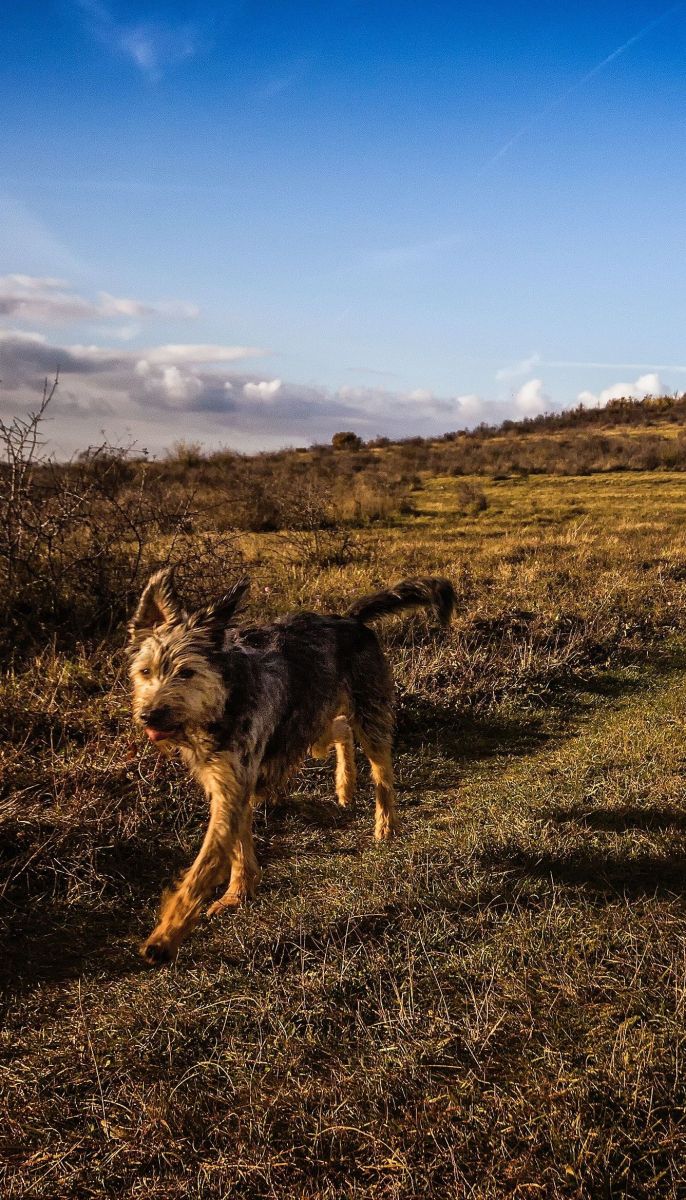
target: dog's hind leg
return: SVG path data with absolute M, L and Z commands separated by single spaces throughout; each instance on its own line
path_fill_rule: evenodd
M 311 747 L 313 757 L 324 758 L 333 744 L 336 752 L 336 763 L 335 786 L 339 804 L 345 808 L 353 805 L 356 783 L 356 770 L 353 735 L 351 728 L 345 716 L 339 715 L 332 722 L 326 734 Z
M 370 763 L 372 776 L 375 786 L 375 841 L 386 841 L 392 838 L 397 828 L 394 779 L 391 751 L 391 736 L 383 737 L 366 732 L 362 725 L 356 722 L 356 732 L 363 750 Z
M 218 914 L 227 909 L 234 909 L 253 897 L 262 875 L 255 854 L 252 830 L 253 805 L 251 802 L 245 815 L 231 857 L 231 874 L 228 888 L 207 910 L 208 917 Z
M 390 745 L 384 746 L 370 745 L 366 747 L 362 743 L 370 762 L 372 775 L 375 785 L 375 840 L 382 841 L 391 839 L 396 831 L 397 825 L 394 779 Z
M 353 735 L 350 725 L 344 716 L 339 716 L 333 721 L 331 729 L 336 752 L 336 766 L 335 785 L 339 804 L 344 807 L 353 806 L 356 783 L 356 770 Z
M 393 712 L 393 686 L 389 667 L 375 638 L 371 644 L 367 645 L 354 663 L 352 698 L 353 706 L 351 721 L 353 731 L 370 763 L 375 789 L 376 814 L 375 819 L 375 840 L 380 841 L 390 840 L 396 829 L 395 788 L 391 753 L 394 727 Z
M 377 638 L 369 629 L 359 632 L 358 646 L 349 663 L 351 703 L 351 723 L 353 732 L 370 763 L 375 789 L 376 810 L 375 825 L 375 837 L 377 841 L 388 841 L 394 834 L 396 827 L 394 777 L 391 753 L 394 727 L 393 710 L 394 689 L 390 669 Z

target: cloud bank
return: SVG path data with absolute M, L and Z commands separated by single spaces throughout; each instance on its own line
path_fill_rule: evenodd
M 150 303 L 131 298 L 116 297 L 102 291 L 95 300 L 85 298 L 71 289 L 66 281 L 58 278 L 16 274 L 0 275 L 0 316 L 9 317 L 19 321 L 55 325 L 86 321 L 107 321 L 124 318 L 134 319 L 154 317 L 193 319 L 200 315 L 197 306 L 174 300 Z
M 343 387 L 336 389 L 297 384 L 249 371 L 250 360 L 267 354 L 258 348 L 225 345 L 173 344 L 136 349 L 77 344 L 54 340 L 35 330 L 6 329 L 0 332 L 0 410 L 7 414 L 35 409 L 45 377 L 51 378 L 59 367 L 60 382 L 52 413 L 51 443 L 61 452 L 69 452 L 101 439 L 103 429 L 110 440 L 132 440 L 157 452 L 182 437 L 249 450 L 327 440 L 339 429 L 354 427 L 365 439 L 380 435 L 437 434 L 482 420 L 488 408 L 476 394 L 438 397 L 424 388 L 405 393 L 378 387 Z
M 577 397 L 578 402 L 588 407 L 602 407 L 612 400 L 623 398 L 642 399 L 649 395 L 657 396 L 666 394 L 667 390 L 656 371 L 640 375 L 634 382 L 618 382 L 596 393 L 586 390 L 580 392 Z
M 7 416 L 36 408 L 44 382 L 59 370 L 60 383 L 47 436 L 58 453 L 69 453 L 107 437 L 111 442 L 133 442 L 156 453 L 181 438 L 251 450 L 330 440 L 336 430 L 351 428 L 367 439 L 375 437 L 433 436 L 485 422 L 496 423 L 508 417 L 532 417 L 573 403 L 570 395 L 555 404 L 540 374 L 524 380 L 508 398 L 486 399 L 474 391 L 442 396 L 423 386 L 404 391 L 382 386 L 344 385 L 336 388 L 294 383 L 264 370 L 272 352 L 263 347 L 226 343 L 181 342 L 153 343 L 142 346 L 110 344 L 122 334 L 115 322 L 125 319 L 136 322 L 131 337 L 137 337 L 145 320 L 197 318 L 198 308 L 177 300 L 150 302 L 100 291 L 94 299 L 79 293 L 63 279 L 45 275 L 12 274 L 0 277 L 0 316 L 18 324 L 0 330 L 0 412 Z M 657 371 L 642 373 L 631 383 L 618 382 L 596 393 L 585 389 L 576 397 L 580 403 L 596 406 L 623 395 L 638 398 L 667 391 Z M 71 341 L 56 336 L 55 327 L 73 324 L 82 331 L 94 322 L 109 345 Z M 497 381 L 518 379 L 544 363 L 538 352 L 496 372 Z

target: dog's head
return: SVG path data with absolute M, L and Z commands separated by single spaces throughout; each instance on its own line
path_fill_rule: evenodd
M 235 614 L 248 587 L 247 579 L 240 580 L 220 599 L 189 614 L 185 609 L 176 591 L 171 570 L 164 570 L 153 575 L 143 592 L 136 611 L 129 625 L 134 715 L 153 742 L 172 741 L 182 744 L 189 733 L 221 718 L 226 703 L 227 692 L 217 655 L 222 649 L 227 628 Z

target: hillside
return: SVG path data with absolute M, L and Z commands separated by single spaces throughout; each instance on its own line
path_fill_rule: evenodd
M 623 470 L 683 469 L 686 464 L 686 396 L 661 396 L 641 400 L 621 399 L 610 401 L 604 408 L 588 408 L 583 406 L 515 421 L 507 420 L 496 426 L 482 424 L 472 430 L 447 433 L 440 439 L 425 440 L 415 439 L 396 444 L 397 448 L 413 446 L 419 450 L 417 461 L 421 458 L 433 469 L 469 474 L 480 474 L 529 472 L 563 474 L 586 474 L 600 471 Z

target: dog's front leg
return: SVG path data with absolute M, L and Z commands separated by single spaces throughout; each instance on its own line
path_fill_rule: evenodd
M 231 865 L 231 874 L 228 888 L 223 895 L 211 904 L 207 911 L 209 917 L 234 909 L 253 897 L 260 880 L 261 872 L 255 855 L 252 828 L 253 806 L 257 799 L 253 796 L 246 810 L 234 847 Z
M 195 860 L 176 888 L 163 897 L 158 925 L 141 948 L 141 953 L 148 962 L 157 964 L 172 961 L 181 943 L 198 921 L 206 901 L 216 887 L 226 879 L 236 851 L 236 843 L 246 823 L 252 782 L 249 773 L 234 754 L 224 752 L 214 756 L 197 772 L 210 800 L 210 820 L 202 846 Z

